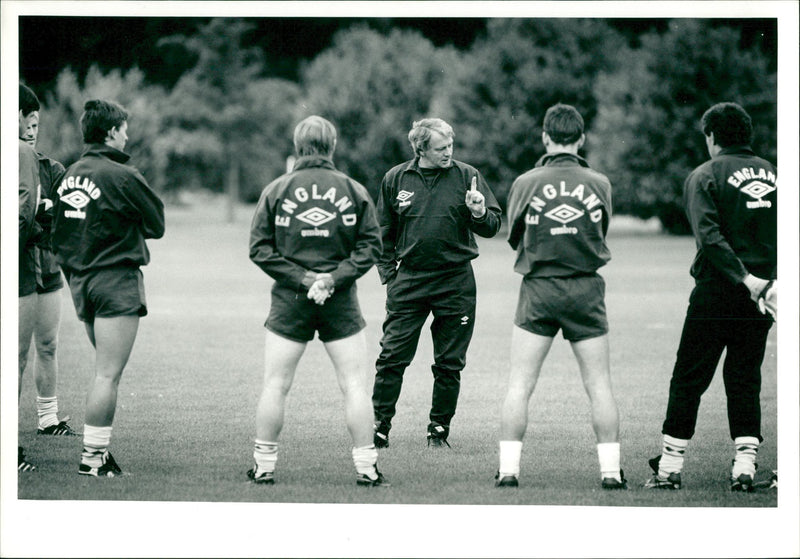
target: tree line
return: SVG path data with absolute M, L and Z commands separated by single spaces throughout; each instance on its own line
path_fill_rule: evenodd
M 428 116 L 440 116 L 455 127 L 455 157 L 479 168 L 504 207 L 513 178 L 532 167 L 545 150 L 540 142 L 545 109 L 556 102 L 572 104 L 585 116 L 587 139 L 582 155 L 612 180 L 614 213 L 658 218 L 668 232 L 680 233 L 688 231 L 680 200 L 683 181 L 690 170 L 708 157 L 697 122 L 704 111 L 715 102 L 734 101 L 745 107 L 754 119 L 756 152 L 777 163 L 777 53 L 760 47 L 745 27 L 695 19 L 670 19 L 664 29 L 650 30 L 632 40 L 603 19 L 489 19 L 484 32 L 467 49 L 435 45 L 417 30 L 354 25 L 335 33 L 331 45 L 299 68 L 297 81 L 269 76 L 265 52 L 244 42 L 254 25 L 246 19 L 217 18 L 203 23 L 194 33 L 163 37 L 155 47 L 194 61 L 170 88 L 149 82 L 142 68 L 105 70 L 93 65 L 83 76 L 66 67 L 44 97 L 39 149 L 68 165 L 78 158 L 83 147 L 78 122 L 85 99 L 101 97 L 117 100 L 130 111 L 128 148 L 134 163 L 155 187 L 169 197 L 193 188 L 229 193 L 232 200 L 254 202 L 265 185 L 285 171 L 294 125 L 309 114 L 319 114 L 336 124 L 339 136 L 335 158 L 336 166 L 362 183 L 376 197 L 382 176 L 391 166 L 413 157 L 406 137 L 413 121 Z

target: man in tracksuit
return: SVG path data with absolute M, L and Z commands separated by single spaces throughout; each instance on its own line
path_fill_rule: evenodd
M 255 485 L 274 485 L 278 453 L 278 438 L 283 428 L 285 402 L 299 361 L 308 343 L 318 333 L 333 364 L 344 399 L 346 423 L 353 442 L 352 455 L 358 487 L 388 486 L 387 482 L 377 468 L 377 451 L 372 440 L 372 416 L 367 373 L 365 324 L 358 301 L 356 281 L 374 265 L 381 251 L 380 233 L 374 205 L 365 187 L 335 168 L 332 160 L 338 138 L 332 122 L 313 114 L 296 125 L 293 138 L 297 159 L 292 170 L 266 186 L 257 204 L 250 231 L 250 259 L 273 279 L 270 310 L 266 325 L 264 381 L 256 412 L 256 435 L 253 454 L 255 465 L 246 474 Z M 315 406 L 326 402 L 309 402 Z
M 761 367 L 777 301 L 777 291 L 772 287 L 777 273 L 777 210 L 776 169 L 771 163 L 755 155 L 750 146 L 753 131 L 751 118 L 743 108 L 733 102 L 713 105 L 702 117 L 701 125 L 711 159 L 698 167 L 689 175 L 684 184 L 684 206 L 697 243 L 697 253 L 691 269 L 696 285 L 691 295 L 671 380 L 666 417 L 662 429 L 662 454 L 649 462 L 654 474 L 644 487 L 651 488 L 680 489 L 685 450 L 694 433 L 701 397 L 710 384 L 723 350 L 727 351 L 723 369 L 730 435 L 734 442 L 735 453 L 730 477 L 731 491 L 752 491 L 758 447 L 761 441 L 760 416 Z
M 404 371 L 414 357 L 422 327 L 429 313 L 434 313 L 431 329 L 434 348 L 433 390 L 427 437 L 429 446 L 447 446 L 450 424 L 455 413 L 460 386 L 460 374 L 466 363 L 466 353 L 473 333 L 476 302 L 476 287 L 471 261 L 479 255 L 474 233 L 490 239 L 500 228 L 500 207 L 484 179 L 475 168 L 452 158 L 454 133 L 450 125 L 437 117 L 414 122 L 408 137 L 416 157 L 389 170 L 383 178 L 378 201 L 378 217 L 381 227 L 383 250 L 378 266 L 381 282 L 387 285 L 386 316 L 372 397 L 375 419 L 374 441 L 377 447 L 386 447 L 401 388 Z
M 35 321 L 35 314 L 37 278 L 34 242 L 41 233 L 41 228 L 36 220 L 39 198 L 40 180 L 36 153 L 23 139 L 24 134 L 40 108 L 39 100 L 31 89 L 19 83 L 19 137 L 18 200 L 19 205 L 18 262 L 18 314 L 19 318 L 18 331 L 18 399 L 21 394 L 22 378 L 27 361 L 27 356 Z M 23 448 L 18 446 L 18 470 L 22 472 L 35 471 L 36 467 L 26 459 Z
M 509 228 L 508 243 L 518 252 L 514 270 L 523 276 L 511 340 L 511 368 L 506 396 L 502 407 L 499 464 L 496 487 L 517 487 L 523 438 L 527 427 L 529 401 L 537 382 L 545 358 L 558 331 L 568 340 L 577 359 L 585 389 L 590 401 L 603 489 L 626 489 L 626 482 L 620 469 L 619 416 L 611 387 L 604 279 L 596 271 L 610 260 L 606 238 L 611 212 L 611 186 L 606 176 L 593 170 L 578 153 L 585 140 L 583 118 L 573 106 L 558 104 L 548 108 L 544 118 L 542 139 L 547 152 L 533 169 L 517 178 L 510 191 L 508 208 Z
M 119 383 L 137 335 L 140 317 L 147 315 L 143 277 L 140 268 L 151 261 L 146 239 L 163 237 L 165 229 L 164 206 L 139 171 L 127 164 L 130 156 L 122 151 L 127 143 L 128 112 L 111 101 L 91 100 L 85 103 L 81 126 L 86 149 L 79 160 L 69 167 L 53 193 L 54 215 L 52 229 L 52 250 L 67 279 L 78 318 L 84 322 L 89 339 L 95 349 L 95 376 L 89 388 L 83 436 L 83 449 L 78 474 L 95 477 L 114 477 L 123 473 L 108 449 L 111 440 Z

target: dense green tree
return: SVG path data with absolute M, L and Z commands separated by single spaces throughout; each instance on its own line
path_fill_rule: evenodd
M 451 119 L 456 131 L 456 156 L 476 166 L 485 176 L 504 207 L 508 191 L 515 177 L 532 167 L 545 150 L 541 142 L 542 121 L 546 108 L 558 102 L 572 104 L 581 112 L 589 129 L 598 109 L 593 92 L 593 81 L 600 72 L 614 70 L 625 51 L 625 43 L 622 37 L 602 20 L 578 19 L 497 19 L 489 21 L 486 37 L 477 41 L 464 58 L 465 63 L 442 100 L 443 112 Z
M 171 91 L 163 116 L 164 134 L 155 141 L 167 183 L 173 189 L 200 186 L 214 190 L 224 190 L 229 194 L 228 218 L 232 220 L 235 204 L 241 198 L 248 200 L 256 198 L 265 184 L 285 170 L 285 159 L 291 148 L 291 134 L 299 92 L 298 85 L 283 80 L 264 78 L 263 52 L 259 49 L 242 47 L 243 37 L 253 29 L 245 20 L 218 18 L 200 27 L 197 34 L 189 37 L 175 36 L 163 39 L 161 45 L 174 47 L 180 44 L 198 58 L 195 66 L 183 74 Z
M 59 74 L 53 91 L 45 95 L 41 114 L 41 129 L 37 149 L 67 165 L 77 160 L 84 148 L 79 121 L 85 102 L 90 99 L 105 99 L 117 102 L 124 106 L 129 113 L 128 130 L 129 140 L 125 150 L 132 156 L 131 163 L 139 169 L 155 188 L 161 188 L 163 184 L 153 149 L 153 140 L 158 136 L 160 128 L 159 116 L 166 96 L 164 91 L 159 87 L 145 85 L 143 72 L 135 68 L 124 73 L 119 70 L 113 70 L 104 75 L 95 65 L 88 70 L 82 87 L 74 71 L 68 68 Z
M 681 19 L 671 21 L 665 34 L 649 33 L 641 37 L 641 45 L 626 64 L 598 79 L 595 89 L 600 109 L 588 149 L 598 158 L 614 184 L 614 210 L 644 218 L 658 217 L 667 231 L 678 233 L 688 232 L 688 226 L 681 203 L 682 185 L 690 170 L 707 159 L 708 155 L 698 122 L 703 112 L 713 104 L 724 101 L 738 102 L 752 115 L 755 129 L 754 148 L 763 157 L 776 161 L 776 73 L 769 69 L 776 67 L 759 49 L 741 49 L 740 31 L 727 27 L 712 27 L 708 21 Z
M 441 84 L 458 65 L 458 54 L 450 47 L 437 48 L 418 32 L 394 30 L 385 35 L 365 27 L 356 27 L 337 33 L 331 47 L 317 56 L 303 72 L 303 82 L 306 92 L 302 114 L 318 114 L 330 120 L 336 125 L 339 137 L 335 157 L 338 167 L 365 185 L 376 198 L 383 173 L 395 165 L 413 157 L 407 138 L 412 122 L 431 115 L 431 106 Z

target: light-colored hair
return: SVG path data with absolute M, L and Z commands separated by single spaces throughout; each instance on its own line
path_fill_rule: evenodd
M 408 138 L 415 155 L 420 155 L 420 152 L 428 149 L 430 140 L 433 132 L 437 132 L 443 136 L 453 139 L 455 136 L 453 129 L 447 122 L 439 118 L 428 118 L 413 122 L 412 128 L 408 134 Z
M 298 156 L 318 155 L 329 157 L 333 154 L 335 148 L 337 136 L 336 130 L 332 123 L 325 119 L 317 115 L 313 115 L 306 118 L 297 125 L 294 131 L 293 139 L 295 150 Z

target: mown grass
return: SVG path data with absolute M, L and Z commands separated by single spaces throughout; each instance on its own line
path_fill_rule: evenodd
M 613 230 L 609 243 L 614 259 L 605 269 L 613 380 L 621 416 L 622 462 L 631 490 L 609 493 L 601 491 L 587 399 L 569 345 L 559 336 L 551 351 L 532 402 L 529 428 L 523 453 L 521 487 L 515 491 L 494 489 L 500 407 L 509 361 L 509 336 L 520 279 L 512 272 L 513 254 L 501 236 L 480 242 L 482 255 L 475 263 L 479 294 L 476 328 L 463 379 L 458 413 L 451 427 L 452 450 L 429 450 L 424 438 L 430 401 L 432 348 L 426 328 L 414 362 L 407 371 L 389 448 L 380 452 L 379 465 L 393 486 L 377 491 L 355 487 L 341 399 L 329 361 L 319 341 L 310 344 L 300 364 L 289 398 L 278 467 L 278 481 L 274 487 L 252 487 L 243 475 L 251 464 L 254 414 L 263 363 L 263 323 L 268 309 L 270 280 L 246 257 L 250 208 L 242 208 L 235 224 L 225 224 L 214 207 L 169 207 L 166 238 L 150 243 L 153 260 L 144 270 L 150 315 L 141 322 L 139 336 L 121 385 L 111 450 L 128 475 L 108 481 L 78 477 L 80 438 L 37 438 L 32 376 L 26 372 L 19 412 L 19 438 L 39 472 L 18 476 L 19 500 L 243 503 L 247 502 L 466 505 L 557 505 L 571 507 L 777 507 L 777 491 L 747 495 L 731 494 L 726 484 L 733 448 L 727 432 L 724 392 L 719 374 L 703 399 L 696 435 L 690 446 L 684 476 L 685 490 L 676 493 L 652 492 L 640 487 L 649 474 L 646 459 L 658 453 L 669 379 L 692 281 L 687 272 L 695 251 L 692 239 Z M 92 374 L 91 349 L 66 292 L 60 344 L 60 408 L 77 428 L 83 424 L 85 390 Z M 764 442 L 759 457 L 763 477 L 777 467 L 776 340 L 773 328 L 763 368 L 762 406 Z M 360 299 L 367 323 L 368 361 L 375 362 L 384 310 L 384 291 L 373 268 L 359 283 Z M 445 508 L 423 509 L 430 518 L 448 515 Z M 381 507 L 371 517 L 390 513 Z

